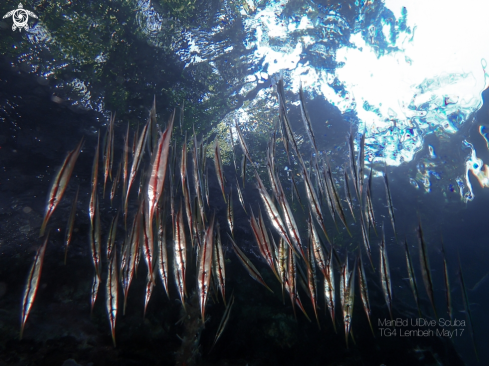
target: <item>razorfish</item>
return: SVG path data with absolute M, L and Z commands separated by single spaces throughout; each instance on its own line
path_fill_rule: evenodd
M 336 213 L 337 213 L 351 238 L 352 235 L 348 227 L 346 220 L 340 201 L 332 176 L 331 169 L 329 165 L 329 163 L 327 163 L 327 172 L 326 170 L 327 178 L 326 176 L 327 180 L 326 182 L 329 189 L 331 198 L 333 203 L 334 203 Z
M 39 286 L 39 282 L 45 253 L 49 237 L 49 231 L 44 241 L 40 248 L 38 249 L 34 258 L 34 261 L 28 276 L 27 281 L 26 287 L 24 293 L 22 305 L 21 325 L 20 336 L 20 340 L 22 340 L 24 328 L 31 309 Z
M 244 154 L 249 161 L 252 166 L 254 166 L 254 164 L 251 158 L 251 156 L 243 136 L 242 132 L 240 128 L 237 119 L 235 122 L 235 126 L 238 133 L 238 138 Z M 245 166 L 246 166 L 246 162 L 242 164 Z M 245 175 L 243 171 L 243 180 Z
M 174 252 L 174 265 L 175 279 L 176 283 L 183 306 L 185 306 L 186 282 L 186 246 L 185 233 L 183 219 L 182 207 L 180 204 L 180 208 L 177 213 L 177 217 L 174 224 L 174 246 L 173 244 Z
M 311 144 L 313 147 L 316 154 L 318 153 L 318 150 L 313 130 L 312 129 L 312 125 L 308 114 L 305 105 L 305 100 L 303 91 L 302 87 L 302 83 L 300 83 L 299 93 L 300 101 L 300 107 L 302 119 L 306 130 L 310 140 Z
M 450 319 L 452 319 L 452 306 L 451 291 L 449 278 L 447 261 L 444 247 L 443 240 L 441 242 L 441 250 L 444 267 L 444 272 L 445 292 L 447 309 L 447 313 Z
M 72 238 L 72 236 L 76 214 L 77 202 L 78 200 L 79 186 L 73 200 L 69 218 L 68 221 L 65 237 L 65 250 L 64 263 L 66 266 L 66 263 L 68 248 Z
M 313 222 L 311 213 L 309 212 L 308 226 L 308 230 L 310 241 L 314 255 L 315 261 L 323 275 L 326 276 L 327 270 L 327 263 L 322 245 L 321 244 L 320 239 L 318 235 Z M 310 261 L 311 266 L 314 263 Z
M 286 229 L 278 210 L 266 189 L 257 172 L 255 172 L 255 176 L 257 181 L 257 189 L 258 189 L 265 208 L 266 213 L 269 218 L 272 225 L 280 236 L 292 247 L 292 243 L 287 234 Z
M 123 277 L 124 302 L 123 309 L 123 315 L 125 315 L 125 312 L 127 301 L 128 292 L 135 272 L 137 257 L 140 250 L 139 246 L 140 242 L 140 231 L 141 221 L 140 217 L 142 213 L 142 205 L 141 205 L 135 216 L 128 241 L 125 247 L 125 255 L 126 259 L 122 261 L 125 264 L 122 271 Z
M 230 142 L 232 153 L 233 159 L 233 163 L 236 171 L 238 170 L 236 162 L 236 156 L 234 146 L 234 140 L 232 131 L 232 127 L 230 126 L 229 125 L 230 138 Z
M 148 213 L 149 211 L 148 219 L 151 225 L 156 207 L 162 192 L 166 176 L 168 161 L 170 142 L 172 133 L 175 111 L 173 111 L 166 129 L 163 133 L 160 133 L 160 137 L 154 151 L 152 159 L 151 173 L 148 182 L 147 196 L 148 204 Z
M 53 182 L 48 198 L 45 216 L 40 229 L 40 237 L 44 236 L 45 229 L 49 219 L 61 200 L 66 189 L 79 154 L 83 144 L 84 138 L 82 138 L 76 148 L 68 153 Z
M 323 231 L 328 242 L 331 242 L 327 233 L 324 221 L 323 216 L 317 196 L 313 186 L 312 187 L 311 181 L 305 167 L 303 167 L 302 173 L 305 183 L 307 196 L 310 204 L 310 207 L 313 212 L 316 219 Z
M 110 324 L 113 343 L 114 347 L 116 347 L 115 330 L 117 313 L 118 309 L 118 273 L 117 252 L 115 249 L 110 255 L 108 272 L 106 286 L 106 307 Z
M 129 194 L 133 183 L 135 179 L 141 163 L 144 152 L 144 147 L 148 133 L 147 134 L 148 130 L 150 121 L 148 121 L 143 130 L 136 146 L 134 153 L 133 161 L 131 167 L 128 180 L 127 189 L 125 193 L 125 200 L 124 207 L 125 217 L 127 217 L 127 210 Z
M 407 267 L 409 281 L 410 285 L 416 304 L 418 310 L 418 314 L 421 319 L 421 312 L 419 304 L 419 296 L 416 278 L 415 276 L 414 267 L 409 250 L 407 241 L 405 240 L 404 246 L 405 246 L 406 263 Z
M 349 152 L 350 170 L 353 180 L 354 186 L 357 196 L 357 197 L 360 201 L 359 193 L 357 169 L 354 152 L 353 132 L 351 131 L 348 137 L 347 138 L 347 143 Z
M 111 205 L 112 207 L 113 200 L 115 196 L 116 192 L 119 182 L 121 174 L 122 166 L 122 160 L 119 164 L 117 172 L 115 177 L 113 180 L 110 195 L 110 199 Z
M 326 274 L 324 280 L 324 287 L 325 301 L 329 311 L 332 320 L 335 333 L 337 333 L 336 327 L 335 314 L 335 285 L 334 274 L 333 257 L 333 253 L 334 249 L 332 247 L 328 255 L 327 261 Z
M 95 270 L 94 279 L 92 284 L 91 297 L 91 312 L 93 312 L 93 308 L 98 295 L 98 291 L 101 279 L 101 252 L 100 215 L 98 198 L 96 198 L 95 223 L 91 225 L 90 234 L 92 260 L 94 265 Z
M 366 133 L 364 132 L 362 135 L 360 142 L 358 159 L 357 168 L 358 169 L 357 178 L 358 179 L 357 186 L 359 190 L 359 198 L 360 206 L 362 206 L 363 192 L 364 171 L 365 155 L 365 148 L 364 150 L 365 142 L 365 137 Z
M 231 311 L 234 304 L 234 296 L 232 293 L 230 302 L 227 304 L 222 318 L 215 336 L 213 344 L 209 352 L 212 350 L 215 345 L 222 334 L 229 320 Z
M 124 139 L 124 143 L 122 159 L 122 169 L 123 187 L 122 202 L 125 203 L 125 192 L 127 191 L 128 177 L 129 152 L 129 128 L 130 126 L 128 122 L 126 134 Z
M 166 227 L 164 221 L 165 216 L 161 214 L 161 209 L 158 208 L 156 214 L 156 219 L 158 227 L 157 245 L 158 249 L 158 267 L 163 286 L 168 297 L 169 297 L 168 285 L 169 267 L 167 251 L 166 244 Z
M 237 256 L 238 257 L 250 276 L 255 280 L 260 283 L 270 291 L 273 293 L 273 292 L 268 286 L 263 279 L 260 273 L 249 259 L 244 253 L 237 245 L 231 236 L 228 235 L 229 238 L 232 244 L 234 250 Z
M 424 241 L 421 225 L 419 222 L 418 231 L 419 248 L 421 268 L 422 272 L 423 280 L 428 296 L 434 311 L 435 316 L 438 320 L 438 317 L 434 300 L 434 293 L 432 280 L 430 267 L 429 264 L 429 260 L 426 245 Z
M 214 227 L 214 222 L 215 218 L 213 216 L 207 229 L 203 245 L 202 246 L 199 251 L 199 259 L 197 279 L 199 301 L 202 318 L 202 322 L 205 323 L 205 308 L 209 292 L 209 288 L 211 276 L 212 267 Z
M 214 253 L 212 259 L 214 272 L 216 276 L 218 284 L 224 302 L 226 305 L 225 286 L 225 280 L 226 276 L 225 271 L 225 261 L 220 234 L 220 229 L 217 223 L 215 231 L 215 236 L 213 248 Z
M 117 228 L 117 224 L 119 215 L 119 211 L 116 216 L 112 218 L 111 224 L 109 229 L 109 233 L 107 241 L 107 258 L 111 258 L 111 253 L 115 245 L 115 239 Z
M 355 264 L 353 271 L 349 271 L 348 266 L 348 255 L 342 268 L 342 271 L 340 279 L 340 293 L 341 299 L 345 333 L 345 341 L 348 348 L 348 335 L 350 334 L 353 309 L 354 301 L 354 281 L 356 268 Z
M 317 284 L 316 267 L 314 261 L 315 261 L 314 256 L 314 249 L 311 245 L 307 251 L 308 257 L 309 266 L 308 264 L 307 268 L 308 288 L 315 315 L 319 327 L 320 329 L 320 325 L 317 313 Z
M 359 252 L 357 263 L 358 263 L 358 279 L 360 291 L 361 298 L 364 310 L 366 314 L 372 334 L 375 336 L 372 325 L 371 320 L 371 309 L 368 291 L 367 281 L 365 271 L 361 254 L 361 252 Z
M 354 213 L 351 195 L 348 180 L 349 182 L 348 175 L 348 174 L 345 167 L 344 176 L 344 187 L 346 200 L 351 213 L 354 220 L 356 223 L 356 219 Z
M 386 248 L 384 229 L 384 227 L 382 224 L 382 240 L 380 244 L 380 271 L 382 288 L 387 306 L 388 307 L 391 319 L 393 319 L 392 312 L 392 286 L 389 266 Z
M 219 184 L 222 192 L 223 198 L 226 204 L 226 197 L 224 185 L 224 178 L 222 168 L 222 162 L 220 154 L 220 150 L 218 140 L 216 136 L 214 147 L 214 160 L 216 173 Z
M 245 206 L 242 192 L 240 186 L 239 188 L 239 183 L 237 177 L 236 178 L 236 186 L 238 194 L 238 197 L 241 204 L 246 214 L 247 212 Z
M 112 173 L 113 153 L 114 135 L 114 131 L 115 113 L 113 117 L 112 114 L 110 120 L 107 130 L 106 135 L 106 140 L 104 156 L 104 180 L 103 193 L 103 197 L 105 197 L 105 192 L 107 179 L 109 175 L 112 180 Z
M 385 169 L 384 176 L 384 180 L 386 192 L 386 196 L 388 207 L 389 214 L 395 237 L 397 242 L 397 236 L 395 224 L 394 209 L 390 190 L 389 185 L 387 174 L 387 172 Z

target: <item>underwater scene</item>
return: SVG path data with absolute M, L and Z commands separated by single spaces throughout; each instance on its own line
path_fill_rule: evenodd
M 0 366 L 13 365 L 186 365 L 250 366 L 273 365 L 489 365 L 489 241 L 488 237 L 489 177 L 489 34 L 486 29 L 489 5 L 486 1 L 398 0 L 58 0 L 5 0 L 0 3 L 0 315 Z

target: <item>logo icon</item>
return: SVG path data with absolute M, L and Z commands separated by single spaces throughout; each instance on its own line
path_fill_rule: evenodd
M 28 10 L 23 9 L 23 6 L 20 2 L 18 8 L 9 12 L 3 16 L 3 19 L 7 18 L 11 16 L 13 20 L 14 25 L 13 23 L 12 30 L 14 31 L 18 28 L 20 33 L 22 28 L 26 30 L 26 32 L 29 28 L 28 21 L 29 16 L 30 16 L 37 19 L 37 15 L 32 12 Z

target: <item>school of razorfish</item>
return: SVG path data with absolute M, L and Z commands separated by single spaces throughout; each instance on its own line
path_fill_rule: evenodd
M 191 146 L 187 146 L 187 136 L 179 149 L 172 140 L 175 116 L 173 112 L 165 129 L 161 132 L 156 122 L 156 109 L 154 101 L 149 117 L 141 132 L 136 131 L 130 146 L 128 124 L 117 172 L 113 176 L 114 156 L 114 116 L 110 118 L 100 156 L 100 132 L 94 156 L 89 206 L 90 236 L 90 249 L 94 270 L 90 299 L 92 311 L 103 283 L 101 266 L 105 257 L 108 267 L 105 280 L 106 306 L 114 347 L 116 343 L 116 320 L 121 306 L 124 315 L 130 286 L 142 256 L 147 268 L 144 313 L 150 299 L 158 274 L 168 296 L 172 276 L 184 309 L 189 280 L 186 275 L 189 263 L 196 263 L 196 287 L 203 324 L 205 320 L 206 304 L 211 291 L 220 292 L 226 307 L 213 344 L 225 329 L 234 301 L 234 296 L 226 301 L 226 269 L 220 226 L 215 217 L 210 200 L 206 151 L 213 148 L 215 171 L 227 210 L 228 240 L 237 257 L 252 278 L 271 291 L 261 275 L 234 237 L 233 193 L 230 186 L 227 195 L 218 139 L 212 145 L 199 141 L 194 131 Z M 372 167 L 366 175 L 364 150 L 366 131 L 359 140 L 356 157 L 353 132 L 348 135 L 349 169 L 345 167 L 343 176 L 344 196 L 342 200 L 329 163 L 319 153 L 301 85 L 299 95 L 301 116 L 315 158 L 305 164 L 290 124 L 285 101 L 283 78 L 275 84 L 279 108 L 279 123 L 271 134 L 266 153 L 266 168 L 271 194 L 263 182 L 238 122 L 229 129 L 236 180 L 236 191 L 243 210 L 249 217 L 249 222 L 261 255 L 281 285 L 282 295 L 289 294 L 294 314 L 296 305 L 308 317 L 298 291 L 298 277 L 305 284 L 318 325 L 317 305 L 319 294 L 323 294 L 335 332 L 339 312 L 343 322 L 346 345 L 351 334 L 356 277 L 362 306 L 373 333 L 369 295 L 364 265 L 365 256 L 380 281 L 386 304 L 392 319 L 393 293 L 383 223 L 380 228 L 379 262 L 375 263 L 370 242 L 372 232 L 377 236 L 378 227 L 372 201 Z M 84 142 L 83 137 L 78 145 L 68 153 L 52 184 L 40 233 L 44 240 L 36 254 L 28 278 L 22 302 L 20 338 L 35 298 L 49 236 L 48 221 L 62 199 Z M 307 197 L 306 204 L 291 173 L 291 194 L 307 212 L 307 241 L 299 235 L 299 229 L 277 173 L 275 154 L 278 144 L 283 144 L 290 166 L 298 166 Z M 350 269 L 349 252 L 342 260 L 326 229 L 323 202 L 338 231 L 337 217 L 351 237 L 343 205 L 345 201 L 354 221 L 359 221 L 363 241 Z M 262 204 L 246 209 L 238 177 L 233 129 L 243 153 L 240 175 L 245 186 L 247 164 L 252 168 Z M 118 189 L 122 189 L 122 210 L 113 218 L 106 234 L 106 248 L 103 250 L 100 216 L 100 189 L 104 198 L 108 180 L 113 181 L 109 195 L 112 203 Z M 420 268 L 425 289 L 437 319 L 430 265 L 420 223 L 418 229 Z M 419 292 L 408 244 L 404 241 L 407 272 L 411 289 L 420 315 Z M 78 190 L 72 204 L 64 240 L 65 258 L 72 238 L 78 200 Z M 386 170 L 383 174 L 388 211 L 396 242 L 397 238 L 394 208 Z M 459 278 L 468 326 L 476 353 L 469 303 L 461 268 Z M 452 318 L 452 304 L 447 262 L 443 248 L 442 253 L 444 267 L 447 314 Z M 125 229 L 124 240 L 119 251 L 115 242 L 121 214 Z M 136 198 L 138 210 L 130 217 L 128 211 L 128 201 Z M 167 244 L 166 219 L 172 223 L 173 239 Z M 192 159 L 192 172 L 188 173 L 187 160 L 189 151 Z M 352 184 L 357 198 L 355 203 L 350 190 Z M 98 180 L 103 170 L 103 188 Z M 137 190 L 134 186 L 139 173 L 140 179 Z M 168 212 L 165 196 L 169 197 L 170 207 Z M 318 278 L 317 269 L 322 273 L 323 281 Z

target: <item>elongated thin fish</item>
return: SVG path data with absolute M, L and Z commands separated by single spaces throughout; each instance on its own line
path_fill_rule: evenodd
M 360 211 L 360 223 L 362 234 L 363 241 L 367 254 L 368 257 L 373 269 L 374 269 L 374 265 L 373 264 L 371 248 L 369 239 L 369 235 L 367 230 L 363 216 L 363 213 L 364 212 Z
M 94 264 L 95 271 L 100 277 L 101 253 L 101 248 L 100 225 L 100 220 L 99 205 L 98 201 L 97 194 L 95 194 L 95 214 L 94 218 L 91 223 L 90 228 L 90 246 L 93 264 Z
M 255 166 L 252 160 L 247 146 L 237 120 L 235 121 L 235 125 L 238 135 L 238 139 L 242 148 L 244 154 L 251 164 L 253 166 Z M 244 173 L 243 171 L 243 180 L 244 178 Z M 247 163 L 242 164 L 245 166 L 246 164 Z
M 152 219 L 149 217 L 150 213 L 148 207 L 148 203 L 146 199 L 143 199 L 143 212 L 141 216 L 142 222 L 142 238 L 141 247 L 142 251 L 148 270 L 149 278 L 153 278 L 153 241 L 153 230 Z
M 115 243 L 115 239 L 116 235 L 119 212 L 118 212 L 116 216 L 112 219 L 109 231 L 107 242 L 107 259 L 111 258 L 111 253 L 114 247 Z
M 426 245 L 424 241 L 421 225 L 419 222 L 418 231 L 419 249 L 420 257 L 420 261 L 423 279 L 424 284 L 430 301 L 434 311 L 435 316 L 438 320 L 438 317 L 434 300 L 434 293 L 432 280 L 430 267 L 429 264 L 429 260 Z
M 112 155 L 113 151 L 114 131 L 115 113 L 113 117 L 111 114 L 111 116 L 107 130 L 106 136 L 106 140 L 104 156 L 104 180 L 103 197 L 105 197 L 105 193 L 107 178 L 112 176 L 112 165 L 113 157 Z
M 366 314 L 372 333 L 375 337 L 371 321 L 371 308 L 368 291 L 367 280 L 364 267 L 362 258 L 361 253 L 359 253 L 358 260 L 358 276 L 360 292 L 362 302 L 364 310 Z
M 218 140 L 216 136 L 214 147 L 214 160 L 216 173 L 217 177 L 223 196 L 223 198 L 226 204 L 226 197 L 224 185 L 224 178 L 222 170 L 222 162 L 220 154 L 220 150 Z
M 220 323 L 212 346 L 210 352 L 213 348 L 222 334 L 229 320 L 231 311 L 234 304 L 234 297 L 235 296 L 231 295 L 231 299 L 229 303 L 227 304 L 222 318 Z
M 336 189 L 329 164 L 327 164 L 327 178 L 329 178 L 326 182 L 330 192 L 331 199 L 334 204 L 336 212 L 340 218 L 351 238 L 352 235 L 348 227 L 344 213 L 341 204 L 338 193 L 337 193 Z
M 360 207 L 362 207 L 363 193 L 364 170 L 365 156 L 365 139 L 366 135 L 365 131 L 362 135 L 360 142 L 358 159 L 357 168 L 358 169 L 357 178 L 358 180 L 357 185 L 359 192 L 359 197 Z
M 442 247 L 441 250 L 443 260 L 444 270 L 445 293 L 445 294 L 447 309 L 447 313 L 450 319 L 452 319 L 452 306 L 451 291 L 449 278 L 447 261 L 445 251 L 443 240 L 441 242 Z
M 348 348 L 348 336 L 351 330 L 351 324 L 354 301 L 354 281 L 356 265 L 353 270 L 354 271 L 349 271 L 348 264 L 348 256 L 347 256 L 343 265 L 342 268 L 340 280 L 340 296 L 341 300 L 343 317 L 344 321 L 345 339 Z
M 114 347 L 116 347 L 115 328 L 116 324 L 116 320 L 118 308 L 118 273 L 117 252 L 115 249 L 110 256 L 108 272 L 106 286 L 106 307 L 110 324 L 113 343 Z
M 308 229 L 310 241 L 311 245 L 312 245 L 315 261 L 323 275 L 326 277 L 327 273 L 327 263 L 322 245 L 321 244 L 320 239 L 318 235 L 313 222 L 311 213 L 309 211 Z M 313 264 L 311 261 L 311 265 Z
M 232 235 L 234 236 L 234 214 L 233 210 L 232 193 L 232 188 L 230 188 L 230 191 L 228 195 L 227 204 L 227 219 L 229 227 L 230 230 Z
M 358 173 L 355 159 L 354 150 L 353 132 L 350 132 L 349 136 L 347 138 L 347 143 L 349 151 L 350 169 L 351 174 L 353 179 L 355 191 L 360 202 L 358 182 L 358 177 L 357 173 Z
M 74 220 L 75 222 L 77 204 L 78 198 L 79 188 L 78 186 L 76 194 L 73 200 L 69 218 L 68 220 L 64 243 L 65 245 L 65 250 L 64 263 L 66 266 L 67 253 L 70 242 L 71 242 L 74 225 Z
M 261 237 L 262 243 L 261 251 L 267 263 L 276 277 L 280 281 L 280 277 L 279 277 L 275 267 L 275 262 L 276 262 L 274 249 L 272 246 L 268 236 L 264 221 L 262 215 L 261 210 L 259 210 L 259 219 L 257 223 L 257 228 L 260 233 L 258 237 Z
M 314 261 L 314 251 L 313 247 L 309 247 L 308 251 L 308 257 L 309 265 L 305 267 L 307 267 L 307 271 L 308 285 L 309 293 L 313 307 L 313 308 L 318 325 L 320 328 L 317 312 L 317 286 L 316 267 Z
M 391 319 L 393 319 L 392 312 L 392 286 L 389 266 L 386 248 L 384 229 L 382 224 L 382 240 L 380 246 L 380 271 L 382 288 L 387 306 L 388 307 Z
M 115 196 L 116 192 L 119 182 L 121 174 L 122 166 L 122 160 L 119 164 L 117 172 L 115 177 L 113 180 L 110 195 L 111 207 Z
M 356 223 L 356 219 L 354 213 L 351 195 L 348 180 L 349 182 L 347 170 L 345 168 L 344 175 L 344 187 L 346 200 L 353 218 Z
M 149 221 L 151 225 L 156 207 L 162 192 L 166 176 L 169 152 L 170 142 L 172 134 L 173 124 L 175 115 L 175 111 L 173 111 L 168 125 L 165 131 L 161 135 L 154 151 L 150 177 L 148 183 L 148 188 L 147 192 L 148 202 Z
M 224 302 L 226 305 L 225 286 L 225 280 L 226 276 L 225 269 L 225 260 L 223 252 L 219 226 L 217 223 L 215 231 L 215 236 L 213 250 L 214 251 L 213 256 L 213 269 L 214 267 L 218 285 Z
M 175 222 L 174 231 L 174 265 L 175 279 L 177 287 L 183 306 L 185 306 L 186 282 L 186 245 L 185 232 L 184 228 L 182 207 L 180 206 Z
M 139 244 L 140 246 L 140 233 L 141 221 L 140 216 L 142 213 L 142 204 L 136 214 L 132 225 L 131 232 L 125 247 L 126 251 L 125 255 L 126 259 L 121 262 L 125 263 L 123 270 L 123 284 L 124 296 L 123 315 L 125 315 L 125 312 L 127 301 L 128 292 L 133 279 L 136 267 L 136 262 L 138 254 L 140 251 Z
M 122 170 L 123 184 L 122 193 L 123 191 L 122 197 L 122 201 L 124 204 L 125 200 L 125 194 L 127 190 L 128 178 L 128 174 L 129 152 L 129 128 L 130 126 L 128 122 L 126 134 L 124 140 L 124 144 L 122 156 Z
M 385 185 L 387 202 L 388 206 L 389 215 L 396 239 L 397 241 L 397 236 L 395 224 L 394 209 L 392 201 L 391 193 L 389 188 L 389 184 L 387 175 L 387 171 L 385 169 L 384 176 L 384 181 Z
M 101 236 L 100 229 L 101 225 L 100 220 L 100 215 L 98 198 L 96 198 L 95 221 L 94 225 L 91 225 L 91 230 L 90 234 L 92 260 L 94 265 L 95 271 L 94 278 L 92 286 L 91 295 L 91 312 L 93 312 L 93 308 L 95 304 L 97 298 L 99 287 L 101 280 Z
M 94 273 L 94 276 L 91 289 L 90 303 L 91 305 L 91 316 L 93 313 L 93 309 L 97 298 L 101 280 L 100 276 L 96 273 Z
M 299 95 L 300 97 L 300 104 L 301 114 L 303 122 L 311 143 L 317 155 L 318 151 L 318 150 L 311 122 L 305 106 L 305 99 L 302 87 L 302 83 L 300 83 Z
M 228 235 L 228 236 L 231 241 L 234 250 L 237 256 L 240 260 L 243 265 L 253 279 L 260 283 L 270 291 L 273 293 L 273 292 L 268 286 L 263 279 L 260 273 L 249 259 L 244 253 L 237 245 L 234 241 L 232 237 Z
M 209 288 L 211 276 L 212 266 L 214 230 L 214 222 L 215 218 L 213 216 L 207 229 L 203 245 L 200 249 L 199 253 L 198 276 L 197 275 L 198 291 L 199 301 L 202 318 L 202 322 L 205 323 L 205 308 L 209 292 Z
M 316 219 L 323 231 L 328 242 L 331 242 L 327 233 L 324 221 L 323 216 L 317 196 L 317 195 L 311 183 L 311 181 L 305 167 L 303 167 L 302 173 L 304 180 L 307 194 L 311 209 Z
M 92 227 L 94 224 L 95 213 L 97 200 L 97 192 L 98 172 L 99 162 L 100 140 L 100 130 L 98 133 L 98 139 L 96 149 L 92 166 L 91 185 L 91 194 L 89 204 L 89 216 Z
M 244 154 L 242 158 L 241 169 L 241 174 L 242 178 L 243 188 L 245 187 L 246 177 L 246 168 L 247 162 L 246 157 Z
M 333 249 L 332 247 L 328 255 L 327 263 L 327 267 L 326 274 L 324 280 L 324 285 L 325 301 L 329 311 L 332 321 L 335 333 L 337 333 L 336 327 L 335 314 L 335 287 L 333 259 Z
M 294 178 L 294 176 L 291 172 L 291 175 L 290 175 L 292 183 L 293 189 L 300 205 L 302 208 L 303 210 L 304 208 L 298 189 Z
M 333 200 L 329 187 L 329 182 L 328 184 L 329 177 L 328 179 L 326 171 L 326 167 L 327 166 L 323 165 L 322 178 L 324 179 L 320 179 L 320 185 L 322 192 L 323 190 L 323 195 L 326 200 L 329 211 L 334 223 L 337 230 L 338 231 L 339 231 L 335 215 L 335 209 L 333 204 Z
M 166 244 L 166 227 L 164 223 L 164 215 L 161 214 L 161 211 L 158 207 L 156 215 L 158 228 L 157 244 L 158 250 L 158 267 L 161 279 L 166 293 L 169 298 L 168 282 L 169 272 L 168 264 L 169 266 Z
M 418 314 L 421 319 L 421 312 L 419 304 L 419 295 L 417 283 L 415 275 L 414 268 L 409 250 L 407 241 L 405 240 L 404 246 L 405 246 L 406 263 L 407 267 L 409 281 L 410 285 L 418 310 Z
M 281 218 L 278 210 L 266 189 L 257 172 L 255 172 L 255 176 L 257 181 L 257 189 L 258 189 L 265 208 L 265 210 L 273 226 L 279 235 L 291 246 L 293 245 L 287 234 L 285 226 Z
M 236 172 L 238 169 L 236 162 L 236 156 L 234 146 L 234 140 L 232 131 L 232 127 L 230 126 L 229 125 L 230 138 L 230 142 L 232 153 L 233 158 L 233 162 L 235 169 Z
M 40 237 L 44 236 L 45 229 L 49 219 L 58 205 L 61 200 L 64 193 L 66 189 L 73 170 L 83 144 L 84 138 L 82 138 L 76 148 L 68 153 L 52 184 L 50 192 L 48 196 L 48 201 L 45 215 L 40 231 Z
M 277 271 L 279 275 L 282 289 L 282 297 L 284 303 L 284 296 L 287 277 L 287 256 L 288 252 L 286 243 L 284 239 L 280 237 L 280 239 L 277 251 L 276 259 L 276 263 Z
M 242 192 L 240 186 L 239 188 L 239 183 L 237 177 L 236 178 L 236 186 L 238 194 L 238 197 L 241 204 L 245 212 L 246 214 L 247 212 L 245 206 Z
M 202 220 L 205 221 L 205 216 L 203 203 L 202 196 L 202 192 L 200 175 L 199 161 L 198 145 L 197 138 L 194 131 L 193 144 L 192 156 L 193 162 L 193 168 L 194 188 L 198 203 L 198 208 L 200 212 Z
M 471 336 L 473 347 L 478 362 L 479 360 L 478 351 L 477 349 L 474 331 L 473 330 L 473 325 L 471 313 L 470 308 L 470 304 L 463 275 L 460 259 L 460 256 L 459 259 L 459 279 L 461 287 L 462 295 L 464 306 L 466 316 L 469 327 L 469 329 Z
M 143 129 L 134 152 L 134 155 L 128 180 L 127 190 L 125 193 L 125 202 L 124 206 L 125 218 L 127 215 L 127 208 L 129 195 L 132 185 L 133 184 L 143 156 L 144 152 L 144 148 L 146 141 L 148 129 L 150 122 L 149 120 Z
M 155 280 L 154 275 L 155 277 L 155 272 L 154 272 L 150 275 L 148 272 L 147 277 L 145 291 L 145 299 L 143 317 L 145 317 L 147 309 L 148 304 L 154 289 Z
M 290 240 L 294 244 L 295 248 L 297 248 L 301 254 L 302 258 L 305 258 L 305 252 L 304 252 L 300 236 L 299 235 L 299 231 L 291 210 L 284 193 L 279 180 L 277 180 L 278 188 L 280 193 L 279 200 L 280 205 L 281 205 L 284 216 L 285 226 L 286 227 L 291 239 L 285 239 L 289 237 L 283 238 L 288 241 L 290 247 L 294 250 L 294 247 L 290 245 Z
M 39 284 L 44 257 L 49 237 L 49 231 L 45 239 L 43 244 L 38 250 L 34 258 L 34 261 L 28 276 L 26 286 L 24 293 L 22 305 L 21 325 L 20 334 L 20 341 L 22 338 L 25 324 L 35 299 Z
M 299 296 L 297 289 L 297 280 L 296 278 L 297 270 L 295 254 L 294 255 L 293 250 L 289 245 L 288 250 L 288 256 L 287 273 L 286 288 L 289 293 L 294 313 L 294 317 L 296 318 L 295 305 L 299 307 L 309 322 L 311 321 L 304 308 Z M 303 276 L 302 281 L 306 283 L 307 281 L 302 274 L 302 270 L 298 272 Z M 307 262 L 307 256 L 304 260 L 306 261 L 306 266 L 308 267 L 311 265 Z

